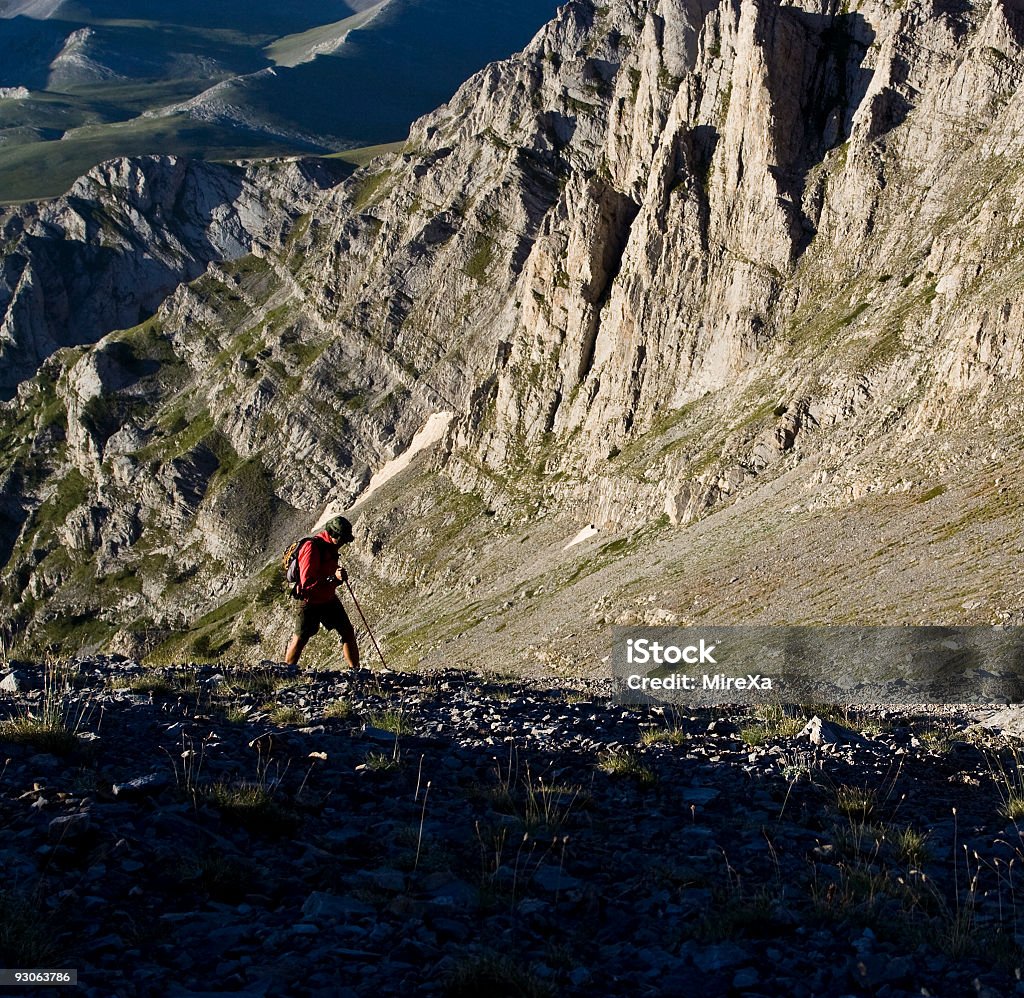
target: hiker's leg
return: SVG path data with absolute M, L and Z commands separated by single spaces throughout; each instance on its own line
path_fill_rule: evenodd
M 358 669 L 360 661 L 355 632 L 346 612 L 336 599 L 333 604 L 329 604 L 329 609 L 324 616 L 324 625 L 330 629 L 337 631 L 341 640 L 343 656 L 350 669 Z
M 289 665 L 297 665 L 301 654 L 309 639 L 297 633 L 292 635 L 286 652 L 285 663 Z
M 350 623 L 347 632 L 342 632 L 342 649 L 344 658 L 351 669 L 358 669 L 360 660 L 358 647 L 354 630 Z
M 285 661 L 287 665 L 297 665 L 301 654 L 311 637 L 315 635 L 319 629 L 319 618 L 317 609 L 304 602 L 296 608 L 293 634 L 287 649 Z

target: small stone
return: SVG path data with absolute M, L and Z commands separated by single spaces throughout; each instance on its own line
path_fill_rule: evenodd
M 27 765 L 35 769 L 50 769 L 60 764 L 60 760 L 55 756 L 49 753 L 40 753 L 28 758 Z
M 0 682 L 0 691 L 7 693 L 16 693 L 21 692 L 27 688 L 27 676 L 23 673 L 12 671 L 5 676 Z
M 733 988 L 740 990 L 748 989 L 756 985 L 759 980 L 759 975 L 756 969 L 750 967 L 739 970 L 734 976 L 732 983 Z
M 433 904 L 454 908 L 465 907 L 476 904 L 479 899 L 479 891 L 467 883 L 448 874 L 443 881 L 428 889 Z
M 540 866 L 534 875 L 533 882 L 541 889 L 551 893 L 576 889 L 582 886 L 583 882 L 579 879 L 569 875 L 557 867 L 549 866 Z
M 705 947 L 693 953 L 693 961 L 702 972 L 707 973 L 724 970 L 745 962 L 749 959 L 749 951 L 733 943 L 724 943 Z
M 72 814 L 59 816 L 51 820 L 48 827 L 48 838 L 51 843 L 62 842 L 75 839 L 87 831 L 90 825 L 90 817 L 88 812 L 80 812 Z
M 466 935 L 468 928 L 464 922 L 458 921 L 453 918 L 439 917 L 431 920 L 431 927 L 438 936 L 443 939 L 461 939 Z
M 362 732 L 365 737 L 376 742 L 384 744 L 393 745 L 397 738 L 395 733 L 378 728 L 371 725 L 364 725 Z
M 720 736 L 729 736 L 738 734 L 740 728 L 734 723 L 725 719 L 718 719 L 708 723 L 707 730 L 708 733 Z
M 808 739 L 813 745 L 865 744 L 866 739 L 855 731 L 814 715 L 796 737 Z
M 404 874 L 398 870 L 386 868 L 370 872 L 369 880 L 379 889 L 391 892 L 400 893 L 404 891 L 406 886 Z
M 701 787 L 687 787 L 682 790 L 682 796 L 687 804 L 704 805 L 720 796 L 720 792 L 717 788 Z
M 302 909 L 303 916 L 309 919 L 345 919 L 352 915 L 373 913 L 374 909 L 368 905 L 351 898 L 343 897 L 323 892 L 314 892 L 306 899 Z
M 169 775 L 165 773 L 153 773 L 146 776 L 138 777 L 122 784 L 114 784 L 112 790 L 114 795 L 121 798 L 140 797 L 157 791 L 168 785 L 170 781 Z

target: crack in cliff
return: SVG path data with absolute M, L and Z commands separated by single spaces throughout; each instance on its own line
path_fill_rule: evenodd
M 771 171 L 779 191 L 779 202 L 788 216 L 794 259 L 801 257 L 817 233 L 813 207 L 808 211 L 806 187 L 809 173 L 823 161 L 827 153 L 849 139 L 852 132 L 854 115 L 867 94 L 874 72 L 863 66 L 876 34 L 862 15 L 845 11 L 817 14 L 794 8 L 767 6 L 760 9 L 756 35 L 764 53 L 764 84 L 777 119 L 771 133 L 777 161 Z M 801 54 L 794 67 L 791 55 L 793 49 Z
M 635 221 L 640 211 L 640 206 L 630 196 L 599 180 L 592 180 L 590 184 L 591 197 L 599 204 L 599 228 L 593 240 L 591 280 L 582 287 L 581 296 L 591 307 L 583 335 L 580 361 L 577 371 L 577 381 L 582 383 L 592 367 L 604 307 L 610 296 L 613 285 L 621 269 L 624 253 Z

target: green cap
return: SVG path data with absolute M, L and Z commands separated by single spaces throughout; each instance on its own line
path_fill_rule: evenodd
M 350 543 L 353 539 L 353 533 L 352 526 L 349 520 L 344 517 L 338 516 L 328 521 L 324 526 L 324 530 L 339 543 Z

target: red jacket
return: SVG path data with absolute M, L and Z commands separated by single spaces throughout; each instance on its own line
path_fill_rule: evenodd
M 298 555 L 299 583 L 299 594 L 308 604 L 321 604 L 331 601 L 335 596 L 335 591 L 339 584 L 335 577 L 339 566 L 338 547 L 325 530 L 316 535 L 318 541 L 306 541 L 301 545 Z

